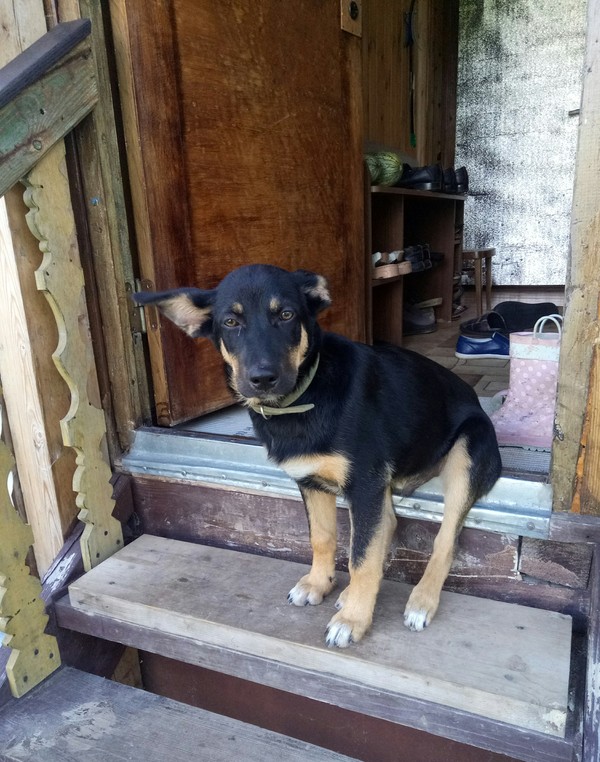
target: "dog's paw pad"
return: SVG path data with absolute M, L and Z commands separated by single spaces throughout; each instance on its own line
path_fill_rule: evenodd
M 354 640 L 352 634 L 352 628 L 350 624 L 343 622 L 336 622 L 327 626 L 325 641 L 327 646 L 330 647 L 347 648 Z

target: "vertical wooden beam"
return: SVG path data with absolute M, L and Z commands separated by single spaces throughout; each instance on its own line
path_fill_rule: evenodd
M 0 199 L 0 255 L 2 262 L 0 273 L 0 302 L 3 306 L 0 322 L 0 375 L 3 379 L 5 399 L 20 475 L 20 480 L 29 523 L 33 530 L 35 555 L 38 568 L 42 574 L 50 565 L 63 544 L 63 535 L 53 475 L 53 465 L 48 446 L 40 397 L 38 389 L 30 339 L 4 199 Z
M 31 330 L 23 295 L 19 265 L 24 265 L 32 252 L 31 240 L 13 237 L 11 215 L 14 205 L 22 209 L 21 191 L 17 189 L 7 194 L 8 212 L 4 199 L 0 199 L 0 254 L 2 261 L 0 284 L 0 373 L 3 377 L 6 407 L 11 424 L 14 447 L 28 520 L 33 530 L 35 555 L 39 571 L 43 574 L 61 548 L 63 541 L 63 529 L 53 470 L 54 460 L 58 453 L 49 449 L 44 416 L 44 398 L 37 381 L 39 369 L 34 362 L 37 342 L 45 340 L 44 329 L 39 325 Z M 42 0 L 23 0 L 16 4 L 10 0 L 0 0 L 0 65 L 5 65 L 46 32 Z M 45 388 L 51 393 L 52 384 L 47 378 Z M 68 516 L 69 510 L 65 503 L 61 512 Z M 33 256 L 40 256 L 33 241 Z M 60 405 L 59 394 L 54 403 Z M 36 318 L 40 317 L 34 308 Z
M 107 52 L 113 45 L 105 30 L 109 27 L 105 14 L 108 6 L 93 0 L 57 0 L 58 16 L 61 22 L 74 20 L 82 16 L 92 19 L 92 42 L 96 67 L 100 106 L 81 124 L 73 135 L 74 161 L 80 187 L 80 207 L 75 210 L 79 229 L 80 253 L 86 276 L 93 276 L 97 316 L 89 311 L 96 351 L 102 346 L 108 382 L 102 390 L 103 404 L 106 411 L 112 413 L 116 429 L 116 442 L 112 443 L 112 451 L 128 450 L 135 430 L 142 422 L 150 420 L 150 396 L 142 337 L 135 319 L 135 308 L 130 297 L 135 287 L 123 172 L 119 147 L 112 88 L 114 84 Z M 69 160 L 71 145 L 67 143 L 67 156 Z
M 600 0 L 589 0 L 587 22 L 586 50 L 571 227 L 571 248 L 567 275 L 565 316 L 560 359 L 558 396 L 555 420 L 556 435 L 554 440 L 552 478 L 555 497 L 554 510 L 577 510 L 600 515 L 600 492 L 597 474 L 592 466 L 597 468 L 600 445 L 600 422 L 597 412 L 600 405 L 599 373 L 591 374 L 600 339 L 600 154 L 598 139 L 600 132 Z M 589 384 L 593 376 L 597 383 Z
M 14 459 L 6 443 L 0 438 L 0 535 L 3 539 L 0 543 L 0 630 L 7 636 L 2 643 L 12 650 L 5 668 L 12 694 L 18 698 L 40 682 L 60 665 L 60 658 L 56 639 L 44 633 L 48 618 L 44 611 L 44 603 L 40 597 L 41 587 L 39 580 L 31 574 L 26 562 L 27 555 L 33 540 L 33 534 L 29 525 L 25 524 L 13 506 L 9 486 L 9 479 L 14 467 Z
M 90 569 L 115 552 L 123 543 L 121 525 L 112 515 L 114 504 L 110 482 L 111 470 L 108 459 L 104 413 L 102 408 L 90 335 L 83 273 L 80 262 L 66 169 L 64 142 L 59 142 L 24 180 L 26 186 L 25 201 L 30 210 L 26 219 L 32 232 L 39 241 L 44 258 L 35 275 L 38 288 L 44 292 L 49 302 L 57 324 L 59 341 L 52 358 L 71 392 L 71 407 L 61 423 L 64 444 L 75 449 L 77 466 L 72 486 L 77 494 L 76 502 L 80 510 L 79 518 L 87 524 L 81 540 L 85 568 Z

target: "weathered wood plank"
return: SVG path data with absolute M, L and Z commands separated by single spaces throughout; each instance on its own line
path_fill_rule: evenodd
M 35 272 L 41 261 L 39 243 L 27 226 L 26 217 L 28 210 L 23 200 L 22 186 L 18 183 L 4 195 L 14 254 L 14 261 L 21 294 L 35 378 L 44 380 L 36 384 L 56 499 L 56 507 L 63 537 L 69 532 L 77 518 L 77 508 L 72 487 L 73 475 L 76 467 L 75 454 L 71 449 L 64 446 L 60 429 L 60 421 L 70 407 L 70 391 L 55 367 L 49 348 L 55 346 L 58 340 L 56 322 L 46 298 L 36 287 Z
M 306 568 L 289 562 L 144 536 L 70 586 L 71 603 L 86 612 L 108 613 L 115 619 L 171 633 L 216 648 L 268 658 L 276 665 L 317 670 L 354 683 L 357 690 L 364 685 L 451 706 L 525 728 L 561 737 L 565 730 L 570 651 L 571 619 L 565 616 L 446 592 L 435 622 L 420 638 L 402 627 L 402 610 L 411 588 L 385 581 L 378 602 L 373 630 L 362 644 L 345 652 L 325 649 L 322 635 L 329 613 L 321 609 L 301 610 L 287 605 L 285 595 Z
M 470 743 L 467 725 L 462 725 L 463 739 L 459 741 L 434 733 L 411 727 L 396 718 L 395 722 L 380 719 L 367 714 L 349 711 L 335 704 L 313 700 L 289 691 L 280 690 L 160 656 L 144 650 L 141 655 L 144 684 L 146 689 L 163 696 L 246 722 L 370 762 L 430 762 L 444 760 L 455 762 L 516 762 L 512 755 L 485 750 Z M 431 705 L 426 714 L 428 720 L 434 720 L 435 711 Z
M 274 670 L 271 662 L 261 657 L 224 651 L 201 646 L 195 641 L 185 640 L 164 632 L 158 633 L 147 628 L 116 621 L 108 616 L 96 613 L 88 614 L 72 607 L 66 596 L 56 602 L 56 614 L 61 627 L 110 639 L 162 655 L 173 660 L 181 660 L 250 682 L 272 687 L 321 702 L 325 701 L 345 710 L 422 730 L 490 751 L 497 751 L 527 762 L 572 762 L 574 717 L 570 712 L 564 739 L 489 720 L 471 713 L 414 698 L 363 686 L 358 693 L 355 685 L 328 675 L 325 683 L 322 674 L 294 668 Z M 576 692 L 576 702 L 582 692 Z
M 559 512 L 554 512 L 551 517 L 549 539 L 569 543 L 585 543 L 600 544 L 600 516 Z
M 521 542 L 521 550 L 519 558 L 519 572 L 541 580 L 573 588 L 586 589 L 588 585 L 593 552 L 593 547 L 586 544 L 578 545 L 524 538 Z
M 44 573 L 62 546 L 63 536 L 52 469 L 52 461 L 45 432 L 41 400 L 37 384 L 29 334 L 5 203 L 4 199 L 0 199 L 0 249 L 3 264 L 0 270 L 0 304 L 2 308 L 0 323 L 0 374 L 3 379 L 4 394 L 28 520 L 33 530 L 36 561 L 40 575 Z
M 561 347 L 557 405 L 555 417 L 556 436 L 554 440 L 552 474 L 555 510 L 600 514 L 597 459 L 595 475 L 585 471 L 583 489 L 580 494 L 577 479 L 578 464 L 581 458 L 584 472 L 588 448 L 597 454 L 600 437 L 597 414 L 600 403 L 599 383 L 589 386 L 592 364 L 600 336 L 600 319 L 598 301 L 600 289 L 600 146 L 597 139 L 600 129 L 600 2 L 594 0 L 588 4 L 586 57 L 583 69 L 583 85 L 571 226 L 571 246 L 566 284 L 565 316 Z M 591 412 L 596 411 L 592 421 Z
M 310 563 L 311 553 L 305 512 L 302 501 L 248 493 L 156 478 L 135 476 L 133 482 L 135 510 L 139 523 L 139 533 L 155 534 L 163 537 L 233 548 L 289 560 Z M 473 529 L 463 529 L 458 539 L 456 558 L 444 588 L 448 590 L 565 613 L 573 617 L 577 632 L 587 627 L 588 591 L 544 583 L 524 584 L 517 570 L 518 538 Z M 427 553 L 437 531 L 437 524 L 404 518 L 398 520 L 398 537 L 385 570 L 386 578 L 411 584 L 418 583 L 425 566 Z M 349 526 L 347 510 L 338 509 L 338 568 L 346 569 Z M 571 521 L 568 530 L 571 534 L 580 529 Z
M 182 760 L 204 759 L 213 762 L 229 762 L 232 758 L 247 762 L 319 762 L 342 762 L 350 758 L 297 740 L 126 686 L 65 667 L 21 702 L 8 704 L 0 712 L 0 757 L 7 762 L 23 762 L 38 758 L 47 762 L 79 762 L 83 758 L 91 762 L 142 760 L 146 762 L 163 762 L 167 759 Z
M 29 86 L 37 82 L 65 56 L 91 33 L 91 25 L 89 20 L 80 20 L 61 24 L 36 41 L 25 50 L 0 69 L 0 109 L 6 105 Z
M 97 88 L 94 63 L 91 53 L 91 41 L 85 40 L 80 43 L 39 79 L 20 92 L 0 109 L 0 196 L 27 173 L 54 144 L 60 140 L 91 111 L 97 101 Z
M 20 469 L 23 501 L 34 536 L 36 549 L 35 560 L 39 572 L 43 573 L 62 544 L 60 529 L 60 513 L 51 472 L 52 461 L 43 426 L 43 403 L 39 388 L 31 383 L 35 376 L 30 332 L 20 284 L 15 248 L 13 244 L 10 213 L 5 199 L 0 199 L 0 247 L 3 257 L 3 276 L 2 285 L 4 297 L 0 302 L 3 308 L 0 317 L 0 374 L 5 355 L 9 373 L 5 378 L 5 390 L 10 398 L 7 402 L 13 427 L 13 451 Z M 4 66 L 47 33 L 43 9 L 38 0 L 26 0 L 17 4 L 4 0 L 0 0 L 0 65 Z
M 115 106 L 113 102 L 114 76 L 109 60 L 112 43 L 106 35 L 108 7 L 93 0 L 58 0 L 57 6 L 61 20 L 77 18 L 80 14 L 91 18 L 94 33 L 91 39 L 97 74 L 99 104 L 73 133 L 71 145 L 67 145 L 68 162 L 72 150 L 74 170 L 71 174 L 72 184 L 77 186 L 74 195 L 75 216 L 78 223 L 81 259 L 87 283 L 94 283 L 96 312 L 90 312 L 90 322 L 98 365 L 100 348 L 104 349 L 102 360 L 106 367 L 107 383 L 100 379 L 105 412 L 114 419 L 115 433 L 109 428 L 109 447 L 114 458 L 130 447 L 134 429 L 151 418 L 145 349 L 135 305 L 130 297 L 135 287 L 131 247 L 131 233 L 124 187 L 123 169 L 115 119 Z

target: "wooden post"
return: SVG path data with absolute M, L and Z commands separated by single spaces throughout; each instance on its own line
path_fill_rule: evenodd
M 89 327 L 83 273 L 80 262 L 66 170 L 64 142 L 60 141 L 47 155 L 42 163 L 31 171 L 24 180 L 27 189 L 24 198 L 29 210 L 27 221 L 31 231 L 39 241 L 44 258 L 36 274 L 37 287 L 47 296 L 57 324 L 59 339 L 53 358 L 60 373 L 71 391 L 71 407 L 61 423 L 64 444 L 75 449 L 77 456 L 77 468 L 72 482 L 80 511 L 79 518 L 87 524 L 82 537 L 82 551 L 85 569 L 90 569 L 119 549 L 123 542 L 121 525 L 112 515 L 114 504 L 110 482 L 111 472 L 106 444 L 106 426 L 99 392 Z
M 590 0 L 588 6 L 586 48 L 581 109 L 571 227 L 571 248 L 566 287 L 565 317 L 561 348 L 552 477 L 555 495 L 554 510 L 574 510 L 579 512 L 600 514 L 600 480 L 598 476 L 600 460 L 600 422 L 598 414 L 600 403 L 600 375 L 597 368 L 598 346 L 600 339 L 600 319 L 598 297 L 600 290 L 600 154 L 598 150 L 600 127 L 600 0 Z

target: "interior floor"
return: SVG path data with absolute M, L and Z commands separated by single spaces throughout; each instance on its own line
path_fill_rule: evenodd
M 508 388 L 509 382 L 509 362 L 508 358 L 488 359 L 460 359 L 455 356 L 456 343 L 460 333 L 460 322 L 477 317 L 477 308 L 474 288 L 465 288 L 462 299 L 462 304 L 467 307 L 459 319 L 449 324 L 437 324 L 437 330 L 431 333 L 404 337 L 404 346 L 427 356 L 449 369 L 461 377 L 474 388 L 480 398 L 491 398 L 498 392 Z M 491 309 L 497 304 L 504 301 L 514 301 L 530 303 L 553 302 L 562 311 L 564 304 L 564 287 L 522 288 L 496 287 L 492 289 Z M 484 312 L 486 310 L 484 297 Z

